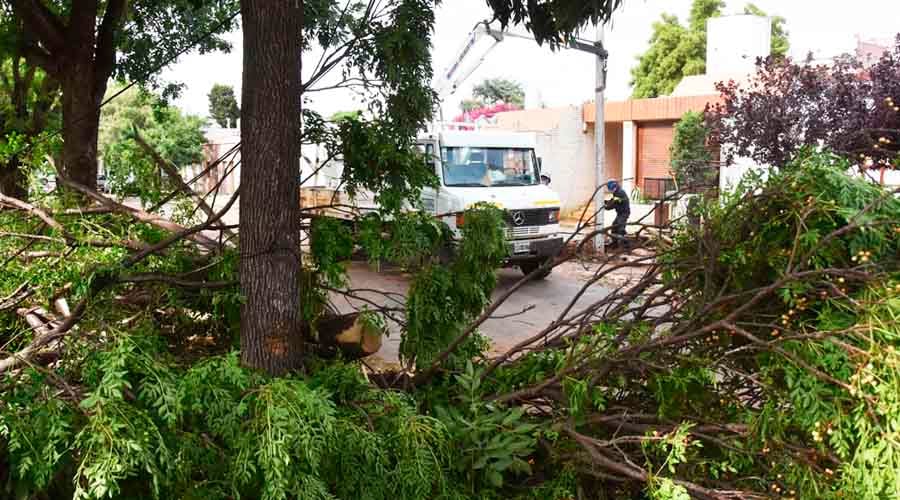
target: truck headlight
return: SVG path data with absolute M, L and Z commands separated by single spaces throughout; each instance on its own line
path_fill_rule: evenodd
M 548 212 L 548 223 L 552 223 L 551 224 L 560 222 L 559 221 L 559 209 L 553 209 Z

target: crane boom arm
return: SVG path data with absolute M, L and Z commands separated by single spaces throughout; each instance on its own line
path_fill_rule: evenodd
M 454 93 L 461 83 L 465 81 L 474 71 L 478 69 L 488 56 L 505 37 L 534 41 L 533 35 L 498 30 L 491 27 L 488 21 L 478 23 L 468 35 L 451 63 L 442 74 L 436 88 L 439 97 L 443 98 Z M 568 48 L 593 54 L 605 60 L 609 55 L 600 42 L 586 42 L 581 40 L 573 39 L 567 44 Z M 473 64 L 463 69 L 463 64 L 477 43 L 486 37 L 492 38 L 494 42 Z

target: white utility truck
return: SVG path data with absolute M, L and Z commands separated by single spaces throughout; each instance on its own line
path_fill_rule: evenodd
M 520 267 L 526 275 L 538 268 L 547 260 L 557 255 L 563 243 L 559 228 L 560 197 L 548 187 L 550 178 L 541 174 L 541 161 L 535 152 L 536 137 L 529 133 L 482 131 L 443 131 L 429 134 L 419 138 L 419 143 L 440 181 L 439 189 L 426 189 L 423 193 L 422 204 L 425 210 L 437 214 L 459 213 L 480 202 L 493 204 L 505 212 L 510 255 L 507 264 Z M 457 230 L 464 220 L 460 214 L 443 218 L 449 226 Z M 549 270 L 538 277 L 547 277 Z
M 419 137 L 418 146 L 425 155 L 427 163 L 439 180 L 438 188 L 424 188 L 420 206 L 428 213 L 441 216 L 458 237 L 460 224 L 464 224 L 463 211 L 480 202 L 493 204 L 504 211 L 510 252 L 506 265 L 519 268 L 527 275 L 558 254 L 563 244 L 559 223 L 560 197 L 548 187 L 550 178 L 541 174 L 541 161 L 535 153 L 535 135 L 530 133 L 487 131 L 451 131 L 433 131 Z M 327 187 L 304 187 L 301 191 L 301 203 L 306 208 L 338 204 L 340 209 L 324 208 L 321 214 L 348 220 L 378 208 L 371 193 L 360 193 L 353 198 Z M 543 278 L 550 274 L 548 269 L 535 277 Z M 329 176 L 339 178 L 340 172 L 334 171 Z M 415 203 L 408 203 L 408 209 L 414 209 Z
M 479 202 L 491 203 L 505 211 L 510 254 L 507 265 L 520 267 L 527 275 L 560 252 L 563 242 L 559 228 L 560 197 L 548 187 L 550 177 L 541 175 L 541 161 L 535 152 L 536 136 L 530 133 L 471 130 L 459 130 L 472 124 L 457 123 L 450 126 L 434 123 L 429 132 L 419 137 L 418 144 L 441 183 L 438 189 L 426 188 L 422 194 L 421 207 L 433 215 L 458 214 Z M 439 96 L 444 97 L 454 92 L 486 59 L 486 52 L 474 63 L 465 68 L 462 63 L 469 57 L 480 40 L 487 38 L 493 39 L 489 52 L 507 36 L 532 40 L 531 36 L 504 32 L 491 28 L 489 21 L 478 24 L 469 34 L 447 70 L 440 74 L 436 86 Z M 371 193 L 361 193 L 352 200 L 345 195 L 334 191 L 335 184 L 322 189 L 305 187 L 301 191 L 302 204 L 306 207 L 327 206 L 336 202 L 344 207 L 352 207 L 353 215 L 344 210 L 326 210 L 329 215 L 346 219 L 377 208 Z M 572 47 L 598 54 L 605 53 L 600 45 L 572 41 Z M 459 234 L 458 225 L 465 222 L 463 216 L 444 216 L 444 221 Z M 319 177 L 320 169 L 311 166 L 312 172 L 303 178 Z M 324 176 L 339 179 L 341 174 L 334 172 Z M 543 278 L 550 274 L 548 269 L 535 277 Z

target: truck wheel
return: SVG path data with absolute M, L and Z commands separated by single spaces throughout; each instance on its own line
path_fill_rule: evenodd
M 537 259 L 522 262 L 518 265 L 525 276 L 529 275 L 543 265 L 548 259 Z M 542 280 L 548 277 L 552 271 L 552 267 L 547 269 L 543 270 L 533 276 L 533 280 Z
M 454 261 L 455 257 L 455 247 L 451 244 L 446 244 L 439 249 L 437 253 L 437 259 L 440 264 L 444 266 L 449 266 Z

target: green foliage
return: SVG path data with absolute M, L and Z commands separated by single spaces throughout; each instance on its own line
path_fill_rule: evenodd
M 221 84 L 214 84 L 208 95 L 209 103 L 209 113 L 213 120 L 222 128 L 232 128 L 236 127 L 240 116 L 240 110 L 238 106 L 233 87 Z
M 400 354 L 406 361 L 415 363 L 419 366 L 427 366 L 461 334 L 466 324 L 477 316 L 487 304 L 496 282 L 495 270 L 508 256 L 502 212 L 494 206 L 480 204 L 464 212 L 465 222 L 453 262 L 449 266 L 429 265 L 415 277 L 411 285 L 407 302 L 407 330 L 400 344 Z M 450 357 L 450 365 L 458 366 L 469 358 Z
M 0 94 L 0 190 L 10 191 L 4 194 L 27 199 L 29 173 L 38 173 L 44 165 L 46 156 L 55 157 L 60 150 L 60 142 L 47 131 L 59 126 L 61 119 L 60 101 L 57 84 L 42 70 L 28 63 L 20 52 L 14 48 L 15 34 L 10 32 L 11 26 L 0 24 Z
M 359 114 L 345 114 L 333 123 L 328 123 L 312 111 L 307 111 L 304 120 L 304 142 L 323 144 L 334 154 L 343 159 L 342 187 L 352 197 L 364 190 L 373 192 L 381 210 L 395 215 L 408 205 L 407 200 L 419 199 L 422 187 L 438 185 L 436 175 L 428 166 L 414 144 L 414 134 L 418 128 L 431 113 L 419 110 L 397 110 L 396 113 L 408 113 L 401 119 L 362 121 Z M 430 109 L 430 103 L 423 101 L 422 105 Z M 432 99 L 428 90 L 429 96 L 421 97 L 426 100 Z
M 463 99 L 460 103 L 460 107 L 463 112 L 469 112 L 484 106 L 484 103 L 477 99 Z
M 0 405 L 0 460 L 13 463 L 13 483 L 23 495 L 54 489 L 62 492 L 68 481 L 74 488 L 65 497 L 86 498 L 340 498 L 391 499 L 503 497 L 497 493 L 506 476 L 529 469 L 525 459 L 533 446 L 532 425 L 525 423 L 521 410 L 505 410 L 481 402 L 474 369 L 463 375 L 465 411 L 441 411 L 447 422 L 418 413 L 413 399 L 399 393 L 374 389 L 364 380 L 357 366 L 335 363 L 318 365 L 310 377 L 269 379 L 240 367 L 237 352 L 211 357 L 187 367 L 177 365 L 160 347 L 149 324 L 134 337 L 117 331 L 109 344 L 77 365 L 86 395 L 80 406 L 50 395 L 45 374 L 30 369 Z M 488 446 L 482 450 L 472 446 L 483 442 Z
M 765 175 L 748 175 L 736 193 L 700 204 L 703 225 L 679 228 L 673 245 L 660 255 L 664 281 L 675 299 L 661 318 L 671 324 L 604 321 L 593 326 L 590 336 L 555 338 L 494 371 L 482 382 L 491 398 L 540 400 L 540 427 L 551 451 L 547 460 L 558 474 L 568 466 L 588 465 L 615 474 L 598 460 L 571 458 L 586 448 L 647 473 L 643 494 L 652 498 L 685 499 L 696 495 L 696 486 L 805 498 L 893 498 L 897 487 L 898 450 L 890 444 L 898 416 L 898 365 L 900 270 L 900 200 L 879 186 L 848 174 L 849 163 L 827 153 L 807 151 L 792 163 Z M 632 498 L 636 491 L 609 481 L 599 488 L 612 497 Z M 620 305 L 628 317 L 643 304 L 626 298 Z M 573 443 L 558 427 L 579 433 L 584 441 Z
M 179 168 L 202 161 L 202 146 L 206 141 L 201 128 L 206 124 L 198 116 L 185 116 L 176 108 L 167 105 L 157 97 L 139 88 L 132 88 L 102 109 L 99 137 L 99 148 L 110 189 L 120 196 L 137 196 L 145 203 L 155 203 L 174 188 L 172 183 L 134 139 L 135 131 L 165 159 Z M 108 93 L 116 93 L 121 88 L 113 87 Z
M 121 26 L 115 38 L 117 54 L 113 76 L 118 81 L 142 81 L 155 87 L 164 85 L 157 74 L 152 74 L 150 70 L 161 66 L 184 47 L 191 46 L 202 54 L 217 51 L 229 51 L 231 46 L 221 35 L 231 31 L 236 24 L 234 19 L 228 19 L 238 10 L 238 3 L 232 0 L 222 0 L 198 2 L 193 0 L 167 0 L 163 3 L 156 0 L 137 0 L 128 2 Z M 53 11 L 67 17 L 71 2 L 52 0 Z M 169 95 L 177 92 L 178 86 L 168 85 L 164 94 Z M 105 10 L 104 6 L 98 9 L 98 22 Z M 198 34 L 211 34 L 201 38 Z
M 523 0 L 486 0 L 503 29 L 512 24 L 525 26 L 534 36 L 539 44 L 547 43 L 553 48 L 578 35 L 581 30 L 589 25 L 605 24 L 611 21 L 613 12 L 623 4 L 622 0 L 606 0 L 596 3 L 590 3 L 579 0 L 555 0 L 547 2 L 535 2 Z
M 365 122 L 349 119 L 339 122 L 344 164 L 342 179 L 347 195 L 354 196 L 364 189 L 373 190 L 380 208 L 387 212 L 400 212 L 407 200 L 418 199 L 422 188 L 426 186 L 436 186 L 437 180 L 434 172 L 427 168 L 423 156 L 416 150 L 409 137 L 397 135 L 398 131 L 393 124 L 382 122 Z
M 684 463 L 688 460 L 688 448 L 693 447 L 703 447 L 700 442 L 692 439 L 689 432 L 691 425 L 681 425 L 669 434 L 660 438 L 648 436 L 648 440 L 643 442 L 643 447 L 648 455 L 658 454 L 664 457 L 662 465 L 659 469 L 659 473 L 675 474 L 677 465 Z M 691 498 L 684 486 L 678 484 L 668 477 L 658 476 L 651 479 L 648 491 L 653 500 L 687 500 Z
M 362 111 L 358 110 L 352 111 L 342 111 L 336 112 L 329 117 L 329 121 L 334 122 L 339 122 L 343 120 L 350 119 L 358 120 L 362 118 Z
M 710 275 L 712 282 L 705 285 L 712 287 L 726 283 L 737 289 L 749 289 L 775 280 L 789 268 L 825 269 L 851 267 L 857 263 L 878 262 L 897 252 L 897 239 L 892 227 L 874 222 L 891 220 L 900 205 L 900 201 L 885 194 L 879 186 L 847 176 L 846 172 L 850 167 L 846 160 L 832 155 L 806 152 L 767 180 L 747 178 L 721 206 L 708 206 L 704 218 L 728 219 L 730 223 L 707 226 L 718 232 L 708 236 L 719 241 L 718 255 L 713 256 L 715 269 L 722 272 Z M 846 233 L 840 238 L 825 239 L 827 235 L 850 223 L 865 224 L 866 228 Z M 806 291 L 802 284 L 794 284 L 795 289 L 785 289 L 784 301 L 788 303 Z M 761 186 L 765 196 L 755 196 L 751 193 Z M 689 238 L 698 235 L 689 230 L 683 237 Z M 865 208 L 871 204 L 870 209 L 854 219 Z M 748 197 L 758 203 L 748 203 Z M 796 244 L 791 243 L 796 236 Z
M 896 472 L 900 458 L 895 447 L 885 446 L 898 412 L 895 395 L 899 388 L 893 359 L 899 346 L 896 257 L 900 251 L 897 223 L 900 218 L 900 201 L 876 185 L 848 175 L 849 163 L 837 156 L 806 151 L 779 172 L 771 172 L 768 178 L 750 177 L 720 205 L 710 204 L 703 209 L 704 228 L 685 228 L 671 262 L 685 271 L 697 249 L 696 240 L 715 241 L 716 249 L 705 250 L 699 258 L 707 269 L 685 285 L 696 292 L 687 309 L 697 311 L 719 294 L 758 290 L 799 271 L 808 274 L 785 281 L 779 290 L 779 300 L 761 305 L 759 311 L 742 319 L 750 334 L 777 344 L 783 351 L 764 351 L 743 361 L 739 369 L 752 371 L 765 386 L 765 404 L 753 408 L 730 402 L 715 388 L 731 384 L 730 377 L 713 378 L 701 357 L 658 379 L 656 391 L 663 414 L 673 418 L 718 407 L 741 409 L 727 418 L 751 423 L 754 442 L 740 445 L 765 447 L 776 478 L 770 479 L 777 487 L 796 491 L 799 498 L 838 498 L 841 493 L 866 498 L 887 498 L 897 489 Z M 788 450 L 775 451 L 782 442 L 799 442 L 839 458 L 841 464 L 799 465 Z M 742 337 L 712 337 L 711 344 L 726 350 L 743 344 Z M 747 471 L 747 462 L 733 459 L 715 466 L 718 470 Z M 867 272 L 867 278 L 843 272 L 849 269 Z
M 703 113 L 687 111 L 675 126 L 673 142 L 670 146 L 670 166 L 680 187 L 689 186 L 704 186 L 714 179 L 716 172 L 708 166 L 713 159 L 707 145 L 708 129 L 705 124 Z
M 323 274 L 326 280 L 332 284 L 338 286 L 344 284 L 345 270 L 342 264 L 350 257 L 353 249 L 353 239 L 349 229 L 342 221 L 334 218 L 321 217 L 314 219 L 311 229 L 312 236 L 310 250 L 319 272 Z
M 521 108 L 525 103 L 525 92 L 521 83 L 516 81 L 500 78 L 494 78 L 484 80 L 473 88 L 472 93 L 473 98 L 468 100 L 462 100 L 461 105 L 463 112 L 468 111 L 488 105 L 493 105 L 502 103 L 515 105 Z
M 332 2 L 304 3 L 304 52 L 310 49 L 309 41 L 315 40 L 322 49 L 345 53 L 345 78 L 356 76 L 363 81 L 378 82 L 378 85 L 363 85 L 357 90 L 367 98 L 369 119 L 364 119 L 362 113 L 345 113 L 328 122 L 311 109 L 303 109 L 303 143 L 323 145 L 329 154 L 343 161 L 342 186 L 352 196 L 364 190 L 372 192 L 384 213 L 396 215 L 408 200 L 417 200 L 422 187 L 436 185 L 435 173 L 428 167 L 415 146 L 415 136 L 432 116 L 436 97 L 428 83 L 432 76 L 430 48 L 434 19 L 433 4 L 424 0 L 390 0 L 374 12 L 363 3 L 352 3 L 345 6 Z M 317 81 L 325 76 L 323 72 L 314 76 L 305 84 L 309 90 L 315 89 Z
M 16 494 L 24 495 L 30 487 L 39 490 L 48 487 L 56 471 L 67 463 L 70 458 L 68 446 L 72 439 L 72 431 L 70 422 L 74 419 L 74 410 L 62 400 L 52 396 L 44 383 L 45 376 L 36 372 L 28 374 L 29 384 L 6 393 L 3 411 L 0 417 L 0 456 L 8 455 L 12 468 L 11 473 L 18 481 L 16 485 Z
M 709 18 L 718 16 L 725 4 L 722 0 L 694 0 L 687 27 L 681 25 L 677 17 L 669 14 L 663 14 L 662 19 L 654 23 L 649 48 L 638 59 L 638 65 L 632 69 L 633 98 L 650 98 L 670 94 L 685 76 L 701 74 L 705 72 L 706 42 L 706 22 Z
M 420 211 L 400 212 L 389 219 L 375 213 L 368 214 L 357 221 L 357 232 L 359 244 L 368 256 L 370 263 L 377 267 L 381 262 L 388 262 L 411 268 L 429 261 L 450 244 L 451 236 L 448 226 L 428 214 Z
M 690 496 L 683 486 L 675 484 L 671 479 L 665 478 L 661 478 L 650 491 L 651 497 L 654 500 L 690 500 Z
M 531 466 L 523 459 L 533 453 L 535 444 L 533 433 L 536 425 L 525 423 L 523 408 L 505 409 L 484 401 L 480 383 L 480 372 L 468 361 L 464 372 L 456 376 L 459 392 L 459 403 L 447 407 L 437 406 L 438 419 L 445 423 L 454 445 L 455 451 L 459 456 L 453 460 L 455 469 L 466 476 L 470 494 L 476 492 L 475 486 L 486 483 L 498 488 L 503 485 L 503 474 L 508 471 L 514 473 L 531 473 Z
M 708 19 L 719 16 L 726 3 L 721 0 L 693 0 L 687 26 L 682 25 L 676 16 L 664 13 L 661 19 L 653 24 L 653 29 L 648 50 L 638 57 L 638 64 L 631 71 L 634 98 L 652 98 L 670 94 L 684 77 L 704 73 L 706 69 L 706 24 Z M 784 18 L 775 16 L 772 25 L 772 55 L 784 56 L 789 48 L 788 33 L 784 26 L 785 22 Z M 753 4 L 747 4 L 745 14 L 766 15 Z

